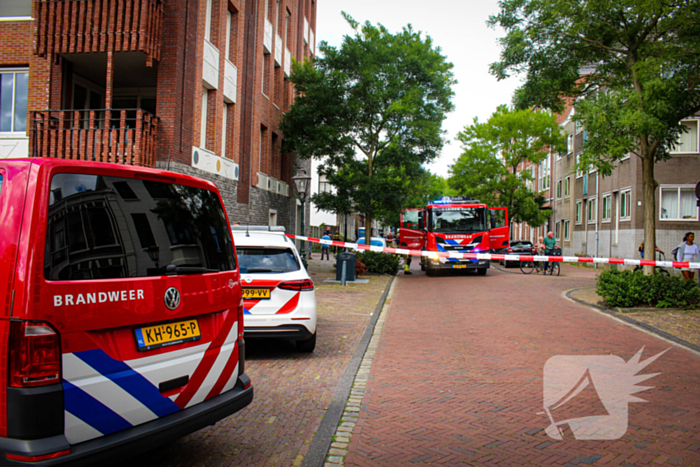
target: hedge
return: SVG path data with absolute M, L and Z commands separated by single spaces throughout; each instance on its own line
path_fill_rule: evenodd
M 658 274 L 646 275 L 639 272 L 613 270 L 602 272 L 597 279 L 597 292 L 608 305 L 608 306 L 626 308 L 645 305 L 661 308 L 681 308 L 686 309 L 694 307 L 700 304 L 700 287 L 697 282 L 685 280 L 679 276 L 675 277 Z

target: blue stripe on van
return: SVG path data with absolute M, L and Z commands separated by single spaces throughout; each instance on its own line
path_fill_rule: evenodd
M 251 315 L 252 313 L 246 308 L 244 308 L 244 315 Z
M 63 379 L 65 410 L 100 432 L 105 435 L 132 427 L 130 423 L 125 420 L 119 415 L 103 404 L 78 387 Z
M 149 409 L 156 415 L 161 417 L 181 410 L 171 399 L 162 395 L 156 386 L 131 368 L 124 362 L 113 359 L 100 349 L 77 352 L 74 355 L 119 386 Z

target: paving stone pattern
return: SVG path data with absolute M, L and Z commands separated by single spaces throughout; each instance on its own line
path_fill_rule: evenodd
M 293 344 L 268 340 L 247 342 L 246 372 L 251 376 L 255 389 L 254 400 L 249 407 L 216 424 L 148 454 L 133 464 L 140 466 L 281 466 L 300 465 L 341 377 L 385 287 L 389 280 L 388 276 L 369 276 L 370 284 L 346 286 L 323 284 L 322 280 L 333 275 L 332 262 L 313 260 L 309 268 L 316 287 L 318 306 L 318 338 L 316 350 L 310 355 L 297 352 Z
M 344 466 L 451 465 L 698 465 L 700 461 L 700 355 L 562 297 L 562 291 L 594 283 L 594 270 L 564 266 L 561 277 L 510 274 L 491 269 L 486 277 L 472 276 L 430 278 L 414 269 L 414 276 L 399 276 L 384 312 L 386 321 L 367 379 L 355 426 L 347 438 L 347 453 L 342 459 Z M 549 423 L 543 410 L 543 368 L 549 358 L 558 355 L 618 355 L 627 361 L 644 346 L 644 359 L 671 348 L 641 373 L 661 373 L 643 384 L 654 387 L 637 395 L 649 402 L 629 404 L 629 429 L 621 439 L 610 441 L 576 441 L 569 432 L 561 442 L 550 438 L 543 432 Z M 554 416 L 559 420 L 595 414 L 603 407 L 596 392 L 584 391 Z M 327 463 L 337 463 L 329 456 Z

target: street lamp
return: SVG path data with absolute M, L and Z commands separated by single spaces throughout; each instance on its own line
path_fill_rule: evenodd
M 304 170 L 299 170 L 297 174 L 292 179 L 295 185 L 297 196 L 301 203 L 302 210 L 301 211 L 301 228 L 302 236 L 305 235 L 304 217 L 305 209 L 305 202 L 309 187 L 311 178 Z M 302 240 L 300 247 L 300 255 L 306 268 L 305 242 Z

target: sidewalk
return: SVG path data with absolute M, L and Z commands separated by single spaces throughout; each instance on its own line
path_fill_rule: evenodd
M 697 351 L 700 351 L 700 311 L 695 310 L 691 311 L 676 309 L 659 309 L 650 307 L 625 309 L 619 308 L 608 308 L 596 292 L 594 287 L 581 287 L 567 292 L 567 296 L 576 301 L 596 308 L 634 325 Z

